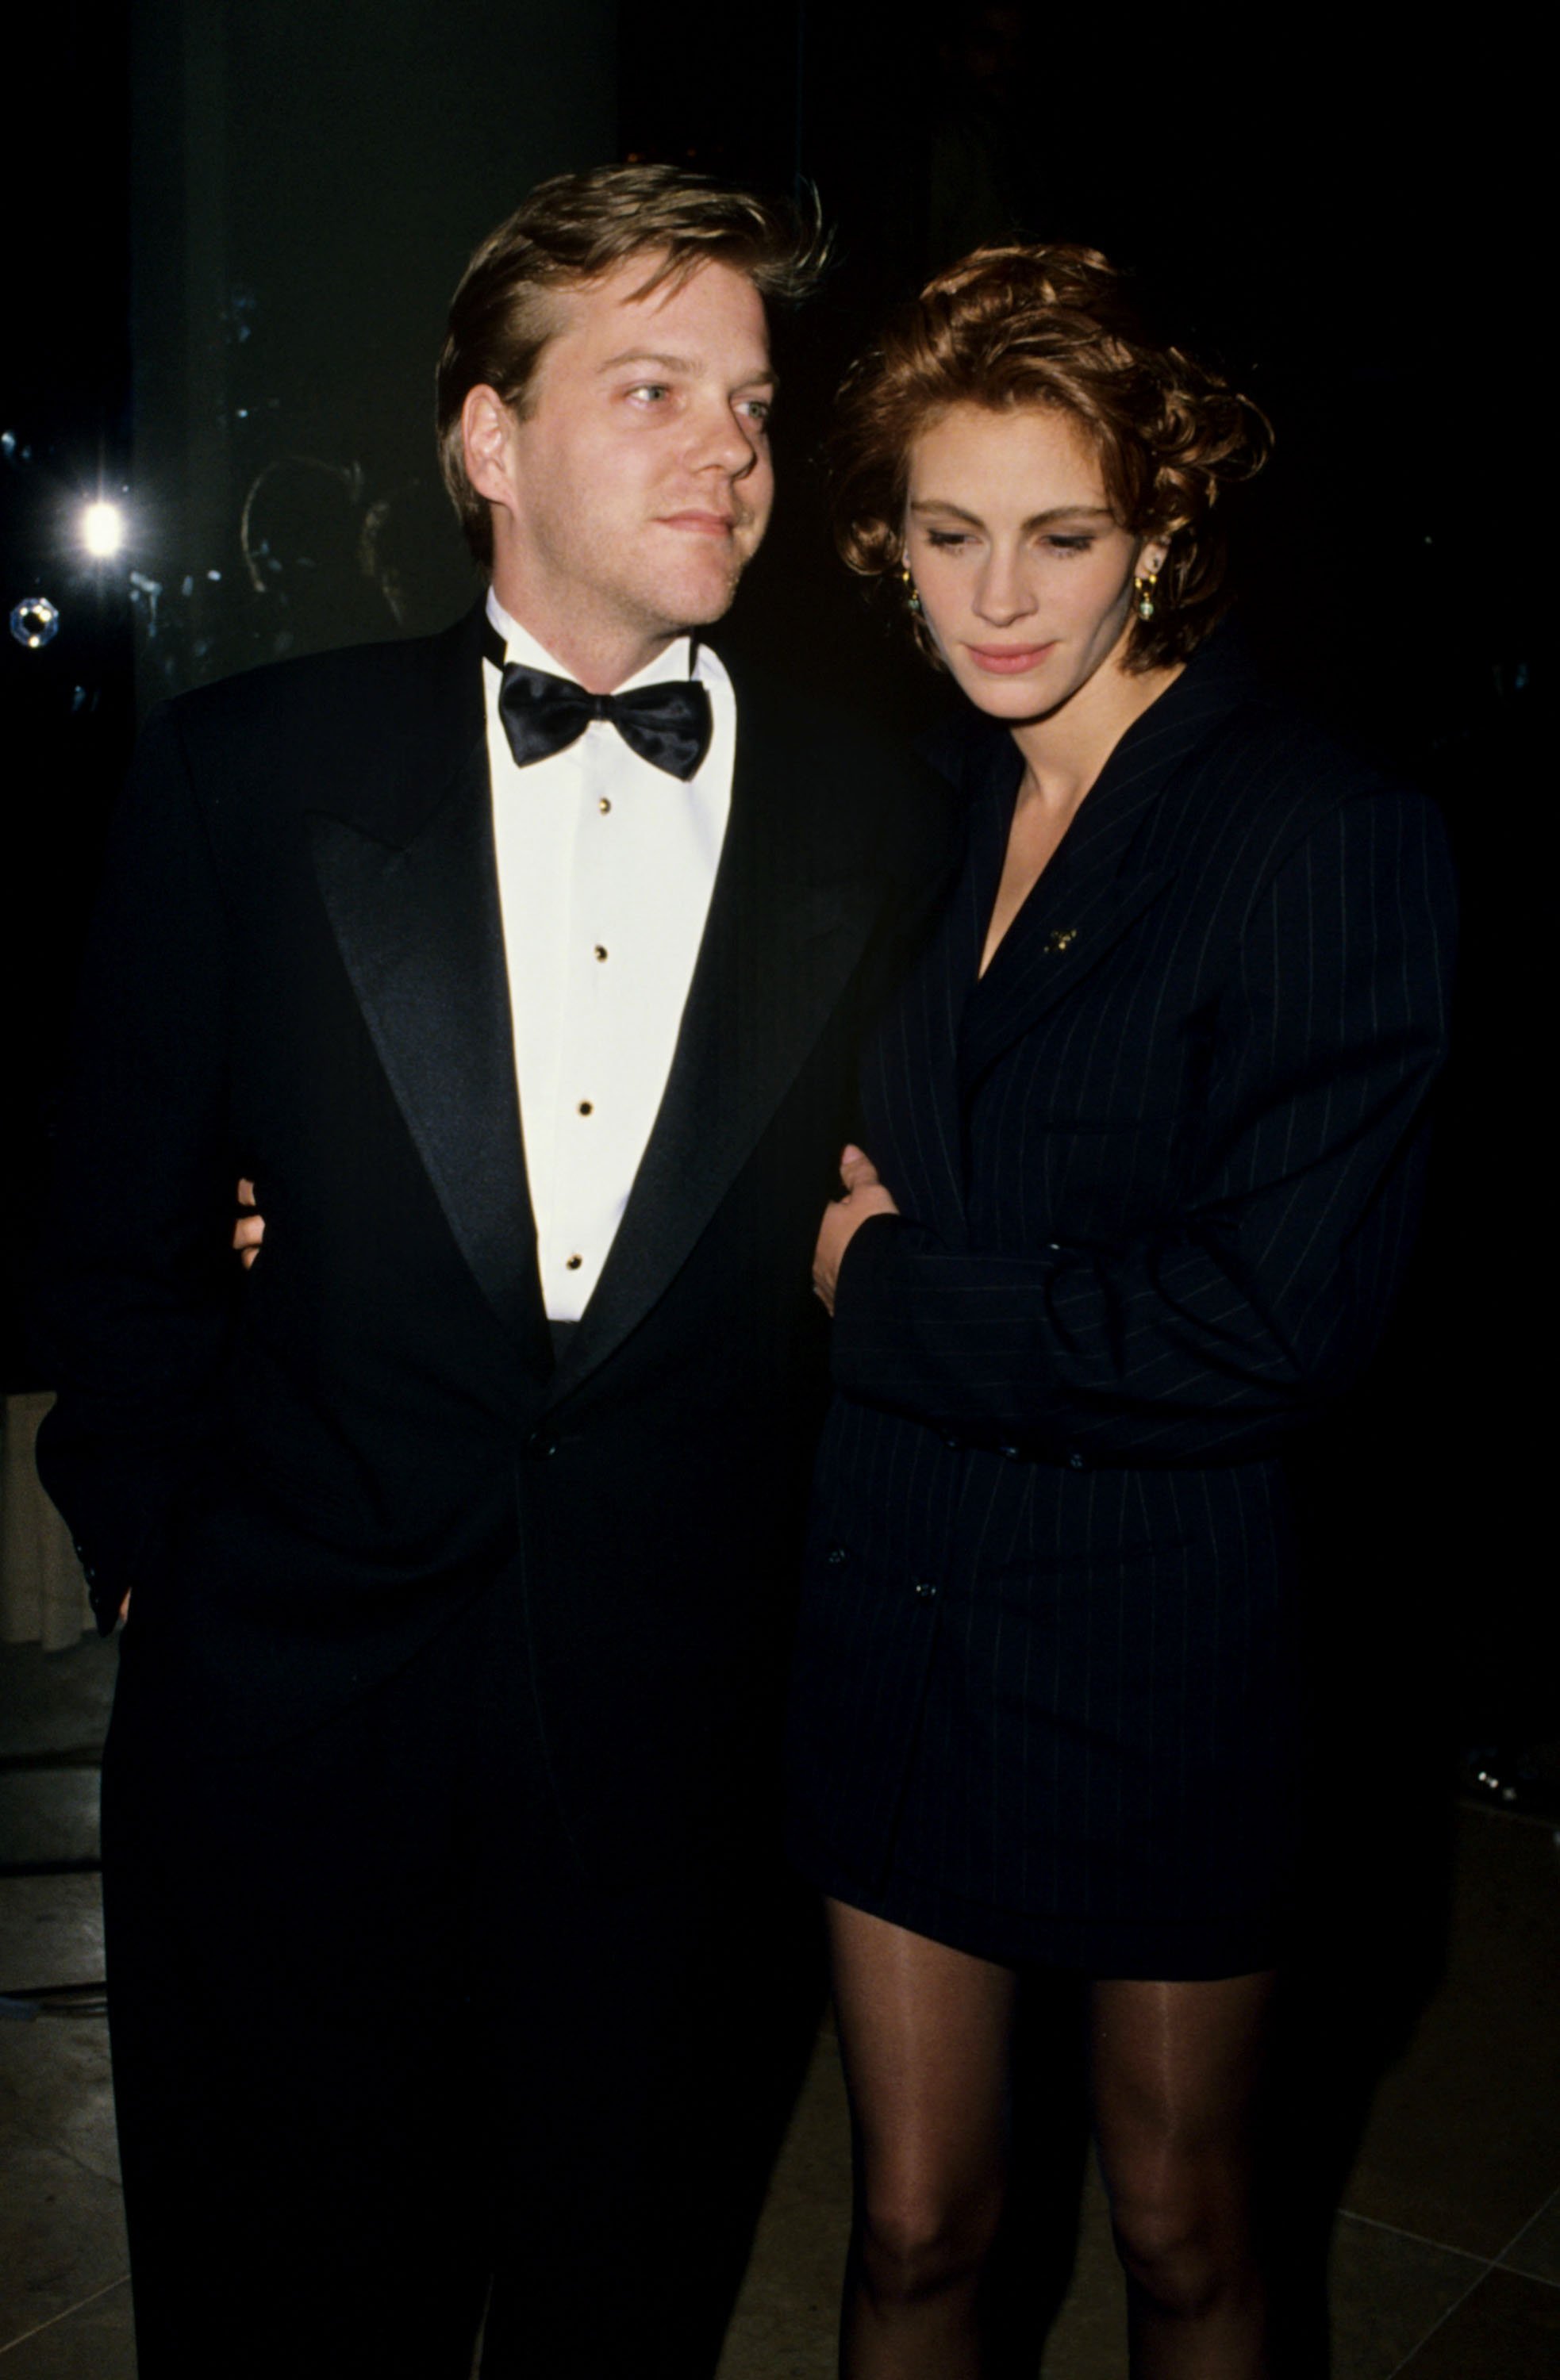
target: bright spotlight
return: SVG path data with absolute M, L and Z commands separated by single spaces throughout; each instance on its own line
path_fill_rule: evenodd
M 126 523 L 124 515 L 118 506 L 106 501 L 95 501 L 84 506 L 80 519 L 80 534 L 88 553 L 96 559 L 111 559 L 120 549 L 125 540 Z

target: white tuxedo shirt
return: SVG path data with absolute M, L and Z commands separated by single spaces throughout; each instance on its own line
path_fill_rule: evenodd
M 488 752 L 519 1103 L 543 1297 L 550 1320 L 578 1320 L 600 1278 L 664 1095 L 712 896 L 729 814 L 736 745 L 736 699 L 725 668 L 709 650 L 684 637 L 626 684 L 634 687 L 693 674 L 707 686 L 713 722 L 710 747 L 687 785 L 634 753 L 609 722 L 591 722 L 574 745 L 522 769 L 515 765 L 498 710 L 501 670 L 484 662 Z M 511 659 L 565 678 L 571 674 L 490 595 L 487 612 Z

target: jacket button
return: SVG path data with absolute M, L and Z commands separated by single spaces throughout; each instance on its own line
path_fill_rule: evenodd
M 545 1460 L 557 1452 L 557 1442 L 543 1430 L 539 1429 L 532 1432 L 525 1441 L 525 1451 L 534 1458 Z
M 924 1580 L 915 1582 L 913 1592 L 918 1598 L 928 1599 L 935 1597 L 938 1590 L 935 1583 Z
M 827 1549 L 826 1560 L 832 1565 L 839 1565 L 847 1560 L 847 1553 L 845 1548 L 835 1544 Z
M 1085 1466 L 1085 1459 L 1082 1453 L 1076 1449 L 1068 1451 L 1066 1457 L 1067 1466 L 1074 1470 L 1082 1470 Z
M 1013 1444 L 1005 1443 L 999 1446 L 998 1451 L 1000 1455 L 1009 1460 L 1018 1460 L 1019 1451 L 1018 1448 Z

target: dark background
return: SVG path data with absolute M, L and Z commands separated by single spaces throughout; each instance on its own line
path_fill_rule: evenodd
M 1268 666 L 1315 709 L 1442 801 L 1464 871 L 1466 941 L 1456 1058 L 1442 1101 L 1440 1160 L 1416 1281 L 1394 1342 L 1356 1405 L 1319 1437 L 1298 1481 L 1310 1533 L 1328 1868 L 1288 2082 L 1307 2119 L 1316 2223 L 1289 2225 L 1298 2254 L 1318 2244 L 1362 2094 L 1434 1978 L 1443 1834 L 1428 1782 L 1459 1745 L 1555 1739 L 1547 1444 L 1537 1388 L 1554 1326 L 1541 1165 L 1549 941 L 1548 772 L 1539 775 L 1537 625 L 1551 530 L 1550 295 L 1533 227 L 1538 135 L 1522 100 L 1534 71 L 1511 14 L 1485 8 L 1436 36 L 1420 18 L 949 6 L 922 36 L 898 9 L 775 0 L 762 11 L 550 0 L 501 7 L 463 0 L 150 0 L 119 9 L 63 0 L 6 26 L 6 360 L 0 373 L 0 573 L 5 606 L 46 594 L 61 625 L 36 651 L 4 635 L 4 1385 L 34 1386 L 18 1318 L 75 968 L 107 816 L 139 714 L 164 694 L 285 654 L 443 625 L 475 592 L 433 460 L 432 372 L 448 296 L 472 244 L 541 175 L 619 155 L 677 159 L 783 192 L 810 176 L 839 232 L 836 270 L 802 325 L 781 325 L 780 513 L 724 639 L 843 685 L 910 727 L 946 697 L 832 560 L 817 454 L 831 389 L 881 312 L 975 242 L 1017 232 L 1088 240 L 1141 274 L 1183 340 L 1218 359 L 1274 421 L 1278 451 L 1242 522 L 1243 631 Z M 119 494 L 130 526 L 122 555 L 91 565 L 76 537 L 83 501 Z
M 781 325 L 780 514 L 725 640 L 843 684 L 911 727 L 946 698 L 832 560 L 817 453 L 831 389 L 883 310 L 977 240 L 1018 232 L 1087 239 L 1140 273 L 1168 321 L 1262 404 L 1278 430 L 1277 458 L 1243 518 L 1244 632 L 1275 674 L 1444 804 L 1465 872 L 1467 939 L 1456 1060 L 1444 1102 L 1443 1155 L 1414 1296 L 1368 1396 L 1317 1446 L 1318 1612 L 1341 1695 L 1331 1724 L 1354 1750 L 1372 1732 L 1399 1761 L 1407 1711 L 1423 1737 L 1553 1733 L 1553 1665 L 1532 1633 L 1548 1459 L 1523 1382 L 1552 1327 L 1532 1098 L 1549 873 L 1536 723 L 1538 589 L 1547 563 L 1552 443 L 1539 369 L 1552 310 L 1531 228 L 1530 62 L 1502 12 L 1462 18 L 1455 45 L 1403 18 L 1059 16 L 1038 6 L 948 7 L 919 36 L 897 9 L 776 0 L 761 14 L 686 0 L 674 10 L 568 0 L 495 7 L 464 0 L 166 0 L 115 9 L 64 0 L 7 28 L 6 358 L 0 382 L 3 608 L 46 594 L 61 627 L 40 650 L 3 637 L 6 1384 L 33 1385 L 17 1318 L 74 971 L 105 822 L 137 716 L 162 695 L 283 654 L 443 625 L 475 591 L 433 460 L 432 371 L 449 292 L 475 239 L 541 175 L 619 155 L 676 159 L 784 192 L 810 177 L 839 233 L 835 272 L 802 325 Z M 91 565 L 75 533 L 84 499 L 120 494 L 130 528 L 122 555 Z

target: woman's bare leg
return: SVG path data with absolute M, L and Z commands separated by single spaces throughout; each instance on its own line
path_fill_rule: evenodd
M 1091 1986 L 1091 2048 L 1096 2131 L 1119 2252 L 1127 2275 L 1133 2380 L 1266 2380 L 1266 2292 L 1253 2237 L 1252 2204 L 1254 2124 L 1274 1976 L 1263 1973 L 1210 1982 L 1102 1981 Z
M 979 2288 L 999 2219 L 1005 2175 L 1009 2048 L 1017 1989 L 1014 1971 L 949 1948 L 832 1900 L 827 1905 L 837 2024 L 851 2104 L 856 2165 L 856 2209 L 842 2321 L 841 2369 L 846 2380 L 977 2380 L 981 2370 Z

